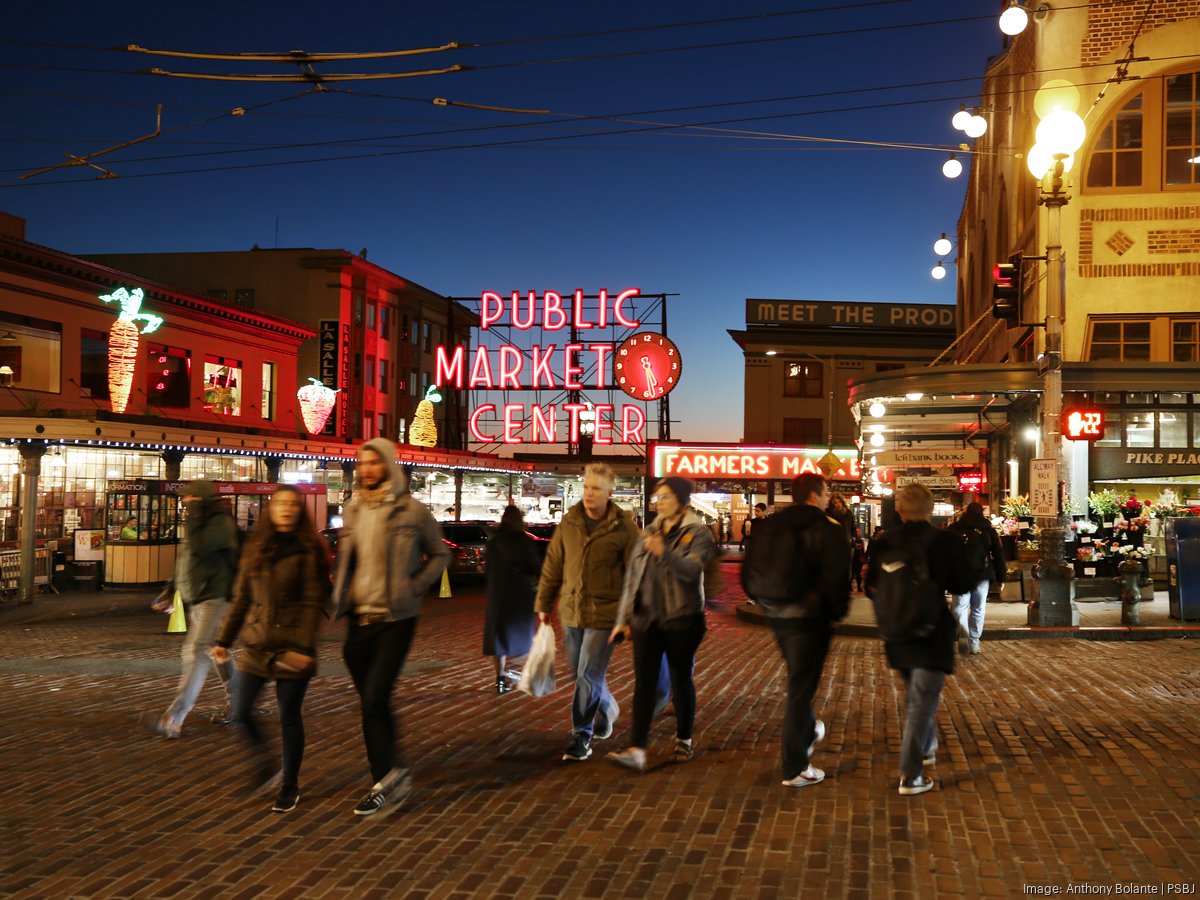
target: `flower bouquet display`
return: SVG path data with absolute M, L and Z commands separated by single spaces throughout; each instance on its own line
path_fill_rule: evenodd
M 996 516 L 991 518 L 991 523 L 998 533 L 1006 561 L 1012 561 L 1017 559 L 1017 550 L 1016 543 L 1021 523 L 1014 517 Z
M 1106 489 L 1088 494 L 1088 505 L 1093 515 L 1098 521 L 1102 529 L 1111 529 L 1116 518 L 1121 510 L 1122 502 L 1119 496 L 1111 489 Z

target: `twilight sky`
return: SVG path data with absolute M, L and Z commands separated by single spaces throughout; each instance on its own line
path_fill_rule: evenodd
M 955 230 L 966 179 L 945 180 L 940 165 L 962 137 L 948 122 L 960 102 L 975 102 L 986 57 L 1001 50 L 997 0 L 818 0 L 566 3 L 403 2 L 251 3 L 24 4 L 7 13 L 0 77 L 5 126 L 0 133 L 0 209 L 27 218 L 29 240 L 77 253 L 247 249 L 252 245 L 369 248 L 369 259 L 445 295 L 632 287 L 671 294 L 670 334 L 685 356 L 683 383 L 672 396 L 673 437 L 691 440 L 738 440 L 742 431 L 741 354 L 724 330 L 743 326 L 745 297 L 954 303 L 953 277 L 932 281 L 933 239 Z M 346 82 L 318 94 L 308 85 L 181 79 L 136 73 L 154 68 L 177 72 L 294 74 L 295 64 L 197 60 L 112 51 L 119 46 L 206 53 L 383 51 L 439 46 L 451 41 L 485 46 L 395 58 L 323 62 L 320 73 L 397 72 L 464 66 L 464 71 L 398 79 Z M 94 170 L 74 166 L 19 181 L 19 175 L 150 133 L 156 104 L 163 104 L 163 136 L 94 160 L 121 177 L 99 181 Z M 920 145 L 937 151 L 803 141 L 801 137 Z M 433 98 L 526 112 L 434 105 Z

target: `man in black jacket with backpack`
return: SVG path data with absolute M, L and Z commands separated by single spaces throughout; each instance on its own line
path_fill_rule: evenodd
M 955 615 L 958 621 L 960 655 L 978 655 L 985 614 L 985 604 L 991 580 L 1003 583 L 1006 573 L 1003 549 L 998 535 L 984 514 L 980 502 L 971 502 L 958 520 L 949 526 L 949 530 L 960 534 L 964 541 L 964 552 L 976 582 L 969 592 L 955 595 Z
M 812 705 L 832 636 L 832 624 L 845 616 L 849 602 L 849 548 L 843 526 L 824 515 L 830 496 L 826 480 L 818 474 L 803 474 L 792 481 L 792 505 L 756 522 L 742 573 L 743 586 L 768 617 L 787 666 L 787 697 L 782 740 L 783 785 L 800 788 L 822 782 L 825 772 L 812 766 L 810 760 L 815 745 L 825 737 L 825 724 L 814 716 Z
M 935 715 L 947 674 L 953 674 L 956 622 L 946 603 L 945 592 L 960 593 L 970 588 L 973 579 L 964 557 L 962 537 L 929 523 L 933 507 L 933 495 L 924 486 L 911 484 L 896 493 L 894 506 L 903 523 L 871 543 L 868 562 L 867 593 L 872 599 L 889 666 L 899 671 L 906 685 L 906 713 L 901 745 L 899 794 L 916 795 L 933 789 L 934 781 L 924 775 L 924 766 L 935 764 L 937 744 Z

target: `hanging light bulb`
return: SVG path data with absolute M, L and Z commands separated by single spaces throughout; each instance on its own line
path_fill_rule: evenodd
M 967 136 L 973 138 L 981 137 L 987 130 L 988 124 L 986 119 L 982 115 L 976 114 L 971 116 L 964 130 Z
M 946 277 L 946 270 L 941 260 L 939 260 L 935 266 L 931 270 L 931 277 L 940 281 Z
M 919 401 L 923 398 L 924 394 L 920 392 L 910 392 L 905 395 L 906 399 L 913 401 Z
M 1086 136 L 1086 127 L 1082 118 L 1076 113 L 1066 109 L 1059 108 L 1053 110 L 1040 120 L 1035 133 L 1037 143 L 1049 147 L 1053 153 L 1072 155 L 1082 146 Z
M 943 164 L 942 169 L 944 176 L 951 179 L 959 177 L 962 172 L 962 163 L 956 159 L 954 153 L 951 153 L 949 159 Z
M 965 104 L 960 104 L 959 110 L 952 116 L 951 123 L 954 128 L 961 131 L 965 129 L 967 123 L 972 114 L 966 108 Z
M 1028 24 L 1028 14 L 1021 4 L 1020 0 L 1010 0 L 1010 4 L 999 17 L 999 29 L 1008 36 L 1014 36 L 1023 32 Z
M 875 418 L 882 418 L 886 413 L 886 408 L 882 402 L 878 400 L 874 400 L 869 407 L 869 414 Z
M 874 447 L 878 448 L 884 445 L 885 441 L 884 434 L 878 430 L 871 435 L 869 443 Z
M 950 253 L 952 248 L 952 243 L 943 231 L 940 238 L 934 242 L 933 249 L 936 255 L 944 257 Z

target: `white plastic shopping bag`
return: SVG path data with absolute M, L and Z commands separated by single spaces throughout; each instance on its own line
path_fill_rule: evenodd
M 556 685 L 554 672 L 555 652 L 555 637 L 553 629 L 548 623 L 541 623 L 535 635 L 531 650 L 526 659 L 517 689 L 535 697 L 542 697 L 554 692 Z

